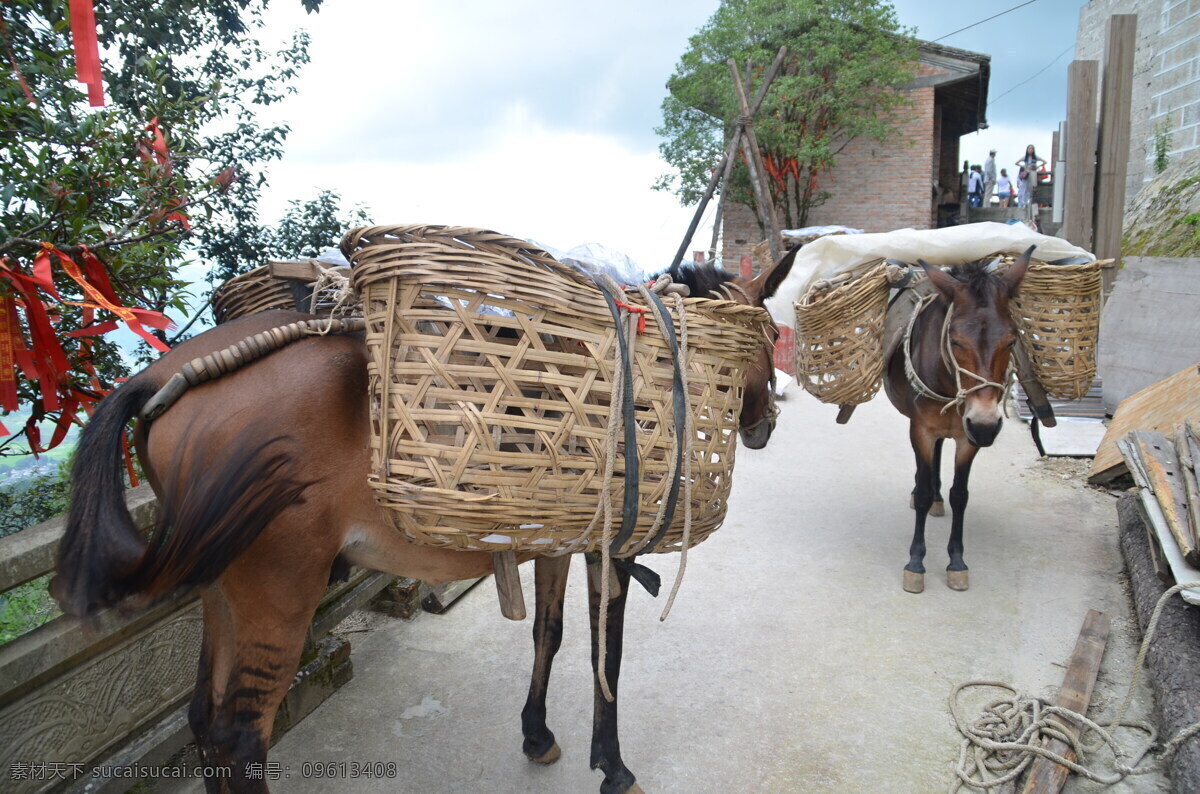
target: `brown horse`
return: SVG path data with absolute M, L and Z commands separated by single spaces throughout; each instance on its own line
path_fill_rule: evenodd
M 914 535 L 902 585 L 907 592 L 919 593 L 924 589 L 925 524 L 928 513 L 942 502 L 940 476 L 941 450 L 945 439 L 955 440 L 954 478 L 949 497 L 953 514 L 948 550 L 947 584 L 955 591 L 969 588 L 968 568 L 963 559 L 963 527 L 971 465 L 980 448 L 992 445 L 1001 428 L 1006 381 L 1012 348 L 1018 339 L 1017 328 L 1009 313 L 1009 300 L 1017 294 L 1033 250 L 1032 246 L 1001 275 L 982 262 L 959 265 L 945 271 L 920 261 L 928 280 L 929 292 L 918 304 L 905 337 L 888 361 L 884 388 L 894 406 L 910 420 L 910 439 L 916 458 L 915 486 L 911 502 L 916 512 Z
M 228 781 L 206 780 L 209 790 L 266 791 L 266 782 L 247 774 L 247 765 L 265 763 L 273 719 L 297 669 L 306 632 L 326 585 L 354 565 L 437 583 L 486 575 L 492 571 L 491 555 L 418 546 L 401 536 L 376 504 L 367 484 L 369 432 L 366 343 L 354 335 L 308 336 L 230 374 L 188 390 L 161 418 L 137 425 L 135 444 L 161 506 L 159 521 L 149 540 L 136 529 L 126 509 L 118 440 L 125 425 L 185 362 L 236 343 L 246 337 L 308 316 L 290 312 L 266 312 L 220 326 L 178 346 L 105 399 L 82 434 L 73 465 L 73 497 L 52 591 L 66 614 L 84 617 L 115 603 L 145 604 L 184 587 L 201 588 L 204 622 L 202 649 L 189 719 L 204 764 L 231 767 Z M 522 714 L 525 754 L 538 764 L 555 762 L 560 751 L 546 723 L 545 699 L 551 663 L 561 641 L 563 601 L 569 556 L 536 560 L 535 661 L 528 701 Z M 596 687 L 591 765 L 605 773 L 601 792 L 640 791 L 620 757 L 616 700 L 607 701 Z M 676 273 L 700 295 L 711 281 L 730 284 L 732 297 L 759 305 L 773 293 L 790 268 L 795 251 L 754 280 L 736 279 L 706 267 Z M 762 356 L 747 378 L 741 426 L 752 428 L 748 442 L 761 447 L 770 435 L 771 340 L 764 339 Z M 617 568 L 620 594 L 608 603 L 605 673 L 613 695 L 617 690 L 629 572 Z M 596 662 L 600 594 L 596 576 L 589 576 L 593 666 Z

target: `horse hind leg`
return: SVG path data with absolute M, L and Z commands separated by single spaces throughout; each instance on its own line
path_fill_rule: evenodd
M 620 594 L 611 596 L 607 609 L 604 670 L 613 701 L 609 702 L 604 695 L 596 675 L 599 669 L 599 620 L 601 605 L 600 576 L 589 576 L 589 612 L 591 627 L 594 700 L 594 716 L 590 764 L 593 769 L 601 769 L 606 776 L 600 787 L 601 794 L 642 794 L 633 774 L 625 765 L 621 757 L 618 732 L 618 683 L 623 645 L 624 615 L 630 577 L 627 571 L 615 569 Z
M 559 759 L 561 751 L 553 733 L 546 725 L 546 699 L 553 660 L 561 645 L 563 627 L 562 620 L 566 585 L 570 567 L 571 554 L 558 557 L 538 557 L 535 561 L 535 580 L 536 602 L 533 626 L 534 662 L 528 696 L 521 715 L 524 753 L 532 762 L 550 765 Z
M 269 790 L 263 773 L 275 717 L 297 670 L 310 622 L 328 581 L 334 555 L 312 554 L 290 566 L 284 559 L 287 553 L 272 544 L 257 543 L 222 575 L 206 595 L 206 632 L 211 642 L 210 663 L 211 684 L 208 711 L 210 718 L 205 735 L 205 752 L 213 759 L 211 763 L 229 768 L 228 789 L 234 792 L 265 792 Z M 192 702 L 198 716 L 204 712 L 203 698 Z

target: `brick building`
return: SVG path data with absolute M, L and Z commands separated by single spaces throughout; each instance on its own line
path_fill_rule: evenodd
M 1109 17 L 1113 14 L 1136 14 L 1138 18 L 1131 107 L 1130 151 L 1126 182 L 1126 206 L 1143 186 L 1154 178 L 1155 136 L 1160 129 L 1169 136 L 1168 156 L 1173 160 L 1200 153 L 1200 3 L 1195 0 L 1091 0 L 1081 9 L 1074 59 L 1105 61 Z
M 870 139 L 853 140 L 838 157 L 835 169 L 822 177 L 821 188 L 830 192 L 829 200 L 809 212 L 809 225 L 837 224 L 877 232 L 909 227 L 919 229 L 936 227 L 939 209 L 937 185 L 948 190 L 956 209 L 961 167 L 959 137 L 986 127 L 986 105 L 991 56 L 926 42 L 918 42 L 919 60 L 912 83 L 900 88 L 912 102 L 899 111 L 898 133 L 884 146 Z M 726 269 L 736 269 L 741 257 L 764 238 L 753 210 L 745 205 L 724 205 L 722 223 L 722 261 Z

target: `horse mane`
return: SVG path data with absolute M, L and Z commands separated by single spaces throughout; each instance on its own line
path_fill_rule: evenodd
M 679 284 L 686 284 L 689 288 L 691 297 L 711 297 L 709 293 L 716 290 L 722 285 L 733 280 L 734 276 L 728 273 L 711 262 L 707 262 L 703 264 L 689 263 L 679 263 L 674 265 L 668 270 L 663 272 L 670 276 L 673 282 Z M 652 278 L 657 278 L 662 273 L 658 273 Z
M 980 306 L 986 306 L 990 303 L 992 295 L 1001 288 L 1000 275 L 988 269 L 991 262 L 981 260 L 952 266 L 948 272 L 955 279 L 967 285 Z

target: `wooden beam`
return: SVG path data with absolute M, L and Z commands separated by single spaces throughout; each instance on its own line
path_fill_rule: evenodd
M 435 587 L 421 600 L 421 605 L 424 610 L 433 614 L 443 614 L 454 602 L 482 579 L 478 578 L 453 581 Z
M 1110 17 L 1100 109 L 1094 231 L 1095 241 L 1093 252 L 1101 259 L 1119 259 L 1125 206 L 1126 175 L 1129 159 L 1131 104 L 1137 21 L 1137 14 L 1115 14 Z M 1102 273 L 1106 294 L 1111 287 L 1116 272 L 1113 268 Z
M 492 552 L 495 580 L 502 614 L 510 620 L 521 621 L 526 617 L 526 610 L 518 567 L 515 552 L 511 551 Z
M 733 80 L 735 92 L 741 114 L 747 120 L 742 129 L 741 144 L 754 194 L 760 220 L 766 234 L 772 262 L 777 262 L 781 256 L 778 224 L 772 199 L 765 179 L 766 175 L 752 122 L 753 116 L 745 90 L 739 77 L 735 59 L 730 58 L 727 62 Z
M 1095 185 L 1096 115 L 1099 64 L 1095 61 L 1073 61 L 1068 68 L 1067 166 L 1063 235 L 1068 241 L 1090 251 L 1093 244 L 1093 214 Z
M 672 262 L 671 269 L 680 263 L 703 215 L 705 209 L 719 185 L 727 183 L 745 126 L 739 122 L 735 127 L 720 164 L 715 168 L 705 193 L 698 204 L 690 225 Z M 757 112 L 765 98 L 766 93 L 788 53 L 788 48 L 784 45 L 778 52 L 750 106 L 750 119 Z M 735 85 L 740 85 L 740 77 L 736 76 L 735 70 Z M 719 216 L 715 225 L 720 223 Z M 714 232 L 714 248 L 716 236 Z
M 268 266 L 270 275 L 274 278 L 287 280 L 300 281 L 308 283 L 315 282 L 319 276 L 316 266 L 309 260 L 302 261 L 271 261 Z
M 1112 622 L 1108 616 L 1095 610 L 1088 610 L 1064 679 L 1056 705 L 1082 714 L 1086 713 L 1103 655 Z M 1071 772 L 1068 768 L 1046 758 L 1039 756 L 1031 765 L 1022 794 L 1057 794 L 1062 788 Z M 1070 760 L 1075 760 L 1075 754 L 1070 744 L 1058 739 L 1050 739 L 1043 744 L 1044 748 Z M 1079 725 L 1071 720 L 1064 720 L 1068 732 L 1078 737 Z

